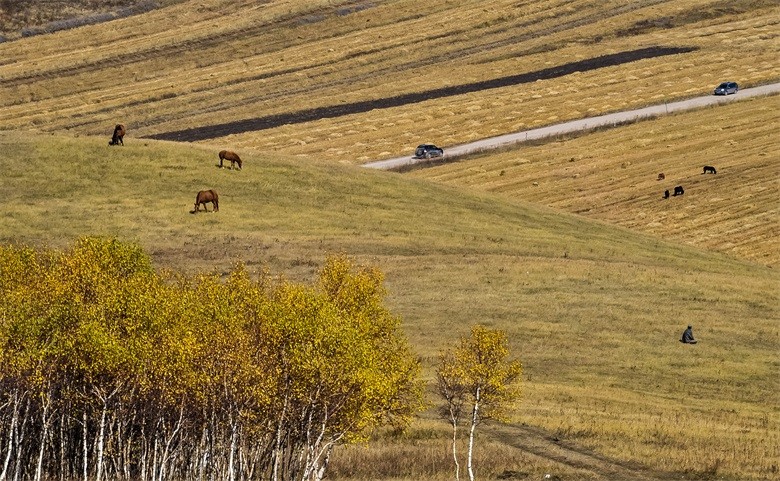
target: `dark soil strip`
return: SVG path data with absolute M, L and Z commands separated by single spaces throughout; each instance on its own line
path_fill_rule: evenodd
M 695 51 L 696 47 L 664 47 L 656 46 L 646 48 L 606 55 L 531 72 L 483 81 L 378 99 L 316 108 L 224 123 L 151 135 L 146 138 L 152 139 L 182 141 L 197 141 L 223 137 L 228 135 L 275 128 L 283 125 L 303 123 L 328 118 L 334 118 L 381 109 L 397 107 L 420 102 L 491 89 L 500 88 L 560 77 L 574 73 L 615 66 L 640 60 Z

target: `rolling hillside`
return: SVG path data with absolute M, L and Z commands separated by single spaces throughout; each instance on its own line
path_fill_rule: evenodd
M 777 161 L 780 157 L 780 145 L 777 134 L 780 123 L 780 97 L 776 96 L 669 116 L 569 138 L 553 139 L 540 145 L 529 145 L 471 156 L 448 165 L 421 169 L 407 175 L 457 186 L 481 189 L 515 199 L 520 199 L 686 243 L 774 267 L 780 266 L 780 198 L 777 191 Z M 684 186 L 685 196 L 663 199 L 663 193 L 679 185 Z M 703 165 L 716 166 L 716 175 L 703 175 Z M 658 181 L 658 173 L 664 173 L 666 179 Z
M 672 479 L 713 469 L 754 479 L 771 479 L 773 455 L 780 449 L 776 412 L 778 332 L 778 275 L 771 269 L 520 201 L 450 188 L 393 174 L 316 161 L 303 164 L 293 158 L 261 153 L 246 154 L 244 170 L 218 169 L 216 149 L 154 141 L 107 148 L 104 137 L 85 138 L 1 132 L 4 209 L 0 222 L 1 241 L 63 247 L 85 233 L 116 236 L 144 245 L 159 266 L 186 271 L 224 271 L 235 261 L 245 262 L 251 270 L 268 269 L 292 278 L 309 279 L 328 253 L 346 252 L 385 271 L 389 307 L 402 317 L 404 329 L 428 368 L 437 352 L 477 321 L 506 330 L 524 366 L 524 395 L 513 420 L 539 427 L 579 451 L 602 453 L 589 459 L 622 463 L 648 479 Z M 446 424 L 423 419 L 408 436 L 342 451 L 343 461 L 333 460 L 336 479 L 368 479 L 374 455 L 406 458 L 383 475 L 425 479 L 446 479 Z M 603 479 L 609 471 L 563 462 L 550 451 L 508 441 L 506 431 L 486 430 L 486 448 L 479 453 L 483 468 L 493 476 L 519 469 L 561 473 L 565 479 Z M 196 190 L 215 187 L 220 193 L 220 213 L 190 214 Z M 676 341 L 685 323 L 692 323 L 701 342 L 693 351 Z M 528 441 L 540 434 L 517 430 Z
M 117 20 L 0 43 L 0 168 L 3 172 L 0 241 L 64 247 L 83 234 L 116 236 L 142 244 L 162 269 L 224 272 L 234 261 L 296 279 L 310 279 L 328 253 L 344 252 L 385 271 L 388 304 L 399 316 L 430 377 L 436 354 L 476 322 L 505 330 L 524 365 L 523 398 L 508 426 L 486 426 L 476 465 L 485 479 L 538 479 L 549 472 L 560 479 L 780 479 L 779 356 L 780 349 L 777 197 L 778 97 L 762 98 L 480 156 L 404 175 L 356 168 L 362 162 L 409 153 L 422 140 L 448 145 L 560 121 L 705 94 L 725 78 L 750 86 L 780 80 L 777 1 L 651 0 L 633 2 L 573 0 L 497 1 L 314 1 L 186 0 L 159 2 L 160 8 Z M 446 425 L 427 413 L 406 434 L 378 433 L 376 442 L 335 452 L 332 479 L 451 480 Z M 211 188 L 220 191 L 220 213 L 191 214 L 196 191 Z M 237 149 L 246 163 L 242 171 L 216 168 L 218 150 Z M 685 325 L 692 323 L 701 342 L 692 350 L 676 341 Z M 106 146 L 115 123 L 128 127 L 124 148 Z M 662 200 L 663 190 L 682 183 L 685 196 Z M 718 175 L 700 174 L 704 164 L 718 166 Z

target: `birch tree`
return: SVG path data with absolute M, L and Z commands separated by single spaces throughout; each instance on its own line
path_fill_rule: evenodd
M 400 330 L 400 320 L 384 307 L 383 275 L 376 269 L 356 266 L 345 256 L 329 258 L 313 286 L 272 280 L 264 273 L 254 280 L 240 263 L 224 278 L 214 273 L 191 277 L 153 270 L 149 257 L 137 246 L 103 238 L 83 238 L 64 252 L 0 245 L 0 480 L 57 479 L 162 481 L 180 479 L 244 481 L 250 479 L 317 481 L 324 478 L 331 452 L 340 444 L 367 439 L 372 430 L 385 424 L 406 424 L 421 405 L 422 387 L 418 379 L 419 363 Z
M 457 346 L 440 354 L 436 372 L 438 393 L 445 403 L 441 412 L 453 428 L 452 444 L 451 448 L 455 465 L 455 478 L 459 480 L 460 470 L 457 451 L 457 434 L 465 409 L 469 409 L 468 418 L 467 468 L 470 481 L 475 481 L 473 454 L 476 428 L 482 420 L 491 419 L 503 420 L 506 411 L 519 397 L 519 383 L 522 369 L 520 361 L 508 359 L 509 353 L 507 337 L 503 331 L 490 329 L 480 325 L 476 325 L 471 328 L 470 336 L 461 338 Z

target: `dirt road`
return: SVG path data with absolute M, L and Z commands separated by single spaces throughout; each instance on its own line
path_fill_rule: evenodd
M 489 430 L 490 436 L 505 444 L 522 450 L 539 458 L 549 460 L 555 463 L 588 472 L 591 479 L 610 480 L 657 481 L 668 479 L 661 473 L 654 473 L 646 467 L 612 459 L 555 437 L 543 430 L 532 426 L 512 424 L 505 424 L 491 423 Z M 568 479 L 553 472 L 550 479 Z
M 780 93 L 780 83 L 776 83 L 742 90 L 735 94 L 726 96 L 709 95 L 676 102 L 652 106 L 639 109 L 597 116 L 499 136 L 451 147 L 444 147 L 445 151 L 444 158 L 460 156 L 481 151 L 494 149 L 518 143 L 602 127 L 616 125 L 641 119 L 664 115 L 675 112 L 694 109 L 755 97 Z M 388 170 L 425 162 L 425 159 L 417 159 L 410 156 L 405 156 L 362 164 L 364 167 Z

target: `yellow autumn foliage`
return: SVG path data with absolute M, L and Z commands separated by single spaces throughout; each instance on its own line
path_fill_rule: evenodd
M 301 479 L 325 468 L 330 451 L 340 443 L 365 439 L 373 429 L 387 423 L 406 423 L 421 404 L 422 389 L 418 378 L 419 365 L 400 329 L 400 321 L 383 306 L 382 274 L 374 268 L 357 268 L 346 255 L 329 258 L 314 286 L 272 281 L 264 274 L 254 281 L 244 266 L 238 263 L 224 279 L 215 274 L 187 277 L 174 273 L 157 273 L 142 248 L 113 239 L 86 237 L 63 253 L 20 246 L 0 246 L 0 419 L 10 425 L 25 421 L 25 437 L 32 444 L 0 448 L 0 455 L 20 460 L 21 469 L 29 474 L 34 466 L 26 460 L 42 436 L 57 435 L 69 459 L 80 459 L 80 446 L 94 441 L 99 448 L 84 458 L 88 469 L 97 469 L 102 474 L 118 466 L 136 466 L 129 459 L 141 456 L 160 473 L 184 472 L 197 466 L 183 461 L 191 455 L 214 461 L 197 469 L 214 469 L 222 478 L 249 467 Z M 43 470 L 52 475 L 60 469 L 53 453 L 41 448 Z M 126 446 L 112 465 L 106 461 L 103 447 Z M 30 398 L 29 410 L 22 411 L 18 400 Z M 50 417 L 50 406 L 56 406 L 62 417 Z M 84 466 L 70 466 L 73 475 Z

